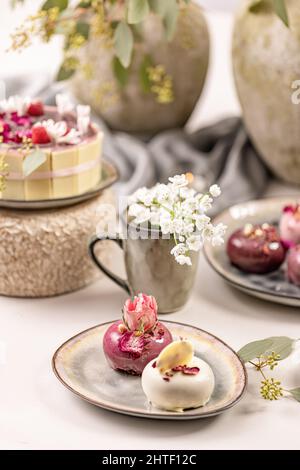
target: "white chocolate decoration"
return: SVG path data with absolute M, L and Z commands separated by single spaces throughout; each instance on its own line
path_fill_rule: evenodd
M 193 358 L 194 352 L 192 342 L 183 340 L 181 341 L 175 341 L 169 344 L 160 354 L 157 359 L 157 366 L 160 372 L 162 373 L 180 365 L 187 365 Z
M 186 341 L 177 341 L 172 343 L 164 349 L 158 357 L 149 363 L 145 368 L 142 375 L 142 388 L 150 403 L 159 408 L 164 410 L 181 412 L 186 409 L 197 408 L 207 404 L 214 390 L 215 382 L 213 371 L 207 363 L 201 359 L 194 356 L 192 344 Z M 192 355 L 187 363 L 178 362 L 178 357 L 187 357 L 188 346 L 187 342 L 192 349 Z M 166 370 L 167 363 L 172 366 Z

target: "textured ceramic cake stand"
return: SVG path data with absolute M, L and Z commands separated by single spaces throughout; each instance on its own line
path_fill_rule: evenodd
M 100 273 L 89 258 L 88 251 L 88 241 L 98 228 L 104 227 L 114 215 L 113 210 L 109 210 L 109 205 L 114 203 L 113 193 L 110 189 L 105 191 L 99 196 L 86 202 L 65 208 L 39 211 L 27 211 L 0 209 L 0 294 L 9 296 L 26 297 L 42 297 L 58 295 L 79 289 L 85 286 L 99 278 Z M 103 243 L 99 248 L 98 255 L 105 263 L 109 262 L 110 244 Z

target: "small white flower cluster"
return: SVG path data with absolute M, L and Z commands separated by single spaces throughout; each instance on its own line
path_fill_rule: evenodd
M 151 226 L 158 227 L 164 235 L 169 234 L 173 236 L 175 243 L 175 247 L 170 251 L 180 265 L 191 265 L 190 251 L 198 251 L 202 248 L 204 241 L 208 240 L 215 246 L 220 245 L 225 242 L 223 238 L 227 227 L 223 224 L 213 225 L 210 218 L 205 213 L 212 207 L 213 199 L 220 196 L 221 191 L 218 185 L 213 185 L 209 188 L 209 192 L 205 194 L 196 193 L 194 189 L 189 187 L 189 182 L 186 175 L 182 174 L 169 178 L 169 184 L 157 184 L 152 188 L 148 189 L 144 187 L 139 189 L 130 197 L 129 204 L 128 215 L 133 218 L 133 223 L 138 225 L 147 222 L 151 224 Z

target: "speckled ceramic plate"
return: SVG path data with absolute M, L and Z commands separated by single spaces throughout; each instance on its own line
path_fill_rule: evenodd
M 102 162 L 102 178 L 95 187 L 91 190 L 82 194 L 75 196 L 57 199 L 41 200 L 28 201 L 22 200 L 16 200 L 0 199 L 0 207 L 4 208 L 28 210 L 41 209 L 48 209 L 64 207 L 74 205 L 85 201 L 97 196 L 105 189 L 109 187 L 118 180 L 119 177 L 117 169 L 110 163 L 104 160 Z
M 293 204 L 297 201 L 297 197 L 282 197 L 258 200 L 238 204 L 233 206 L 216 217 L 214 221 L 216 223 L 222 222 L 228 226 L 225 243 L 222 247 L 213 247 L 207 244 L 204 249 L 207 260 L 214 269 L 219 274 L 228 282 L 235 287 L 248 294 L 270 301 L 291 306 L 300 307 L 300 288 L 292 284 L 287 280 L 285 270 L 285 264 L 278 270 L 272 273 L 265 275 L 256 275 L 244 273 L 231 264 L 226 253 L 226 242 L 232 232 L 248 223 L 259 224 L 266 222 L 277 225 L 283 208 L 286 205 Z
M 247 380 L 244 366 L 234 351 L 217 337 L 195 327 L 168 321 L 164 323 L 170 330 L 175 340 L 181 337 L 189 339 L 194 345 L 196 355 L 206 361 L 211 367 L 215 376 L 216 385 L 212 397 L 208 404 L 203 407 L 182 412 L 182 413 L 163 411 L 149 405 L 142 390 L 140 378 L 117 372 L 111 369 L 106 362 L 102 347 L 103 335 L 112 322 L 106 323 L 87 330 L 70 339 L 59 348 L 54 355 L 52 364 L 55 375 L 67 388 L 80 397 L 89 402 L 105 409 L 124 414 L 148 418 L 182 420 L 202 418 L 216 415 L 235 405 L 241 398 L 245 390 Z

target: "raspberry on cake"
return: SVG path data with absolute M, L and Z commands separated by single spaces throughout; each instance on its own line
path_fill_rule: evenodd
M 90 120 L 90 108 L 86 106 L 77 106 L 76 111 L 66 95 L 57 95 L 57 107 L 44 105 L 40 100 L 15 96 L 0 102 L 0 155 L 4 160 L 8 168 L 5 178 L 5 187 L 0 194 L 0 198 L 14 200 L 40 200 L 62 198 L 79 195 L 88 191 L 97 185 L 101 177 L 101 159 L 103 135 L 95 125 Z
M 123 316 L 122 320 L 116 322 L 111 325 L 106 332 L 103 339 L 103 349 L 107 360 L 109 364 L 113 369 L 135 375 L 140 375 L 147 364 L 150 361 L 158 355 L 164 347 L 172 342 L 172 336 L 168 329 L 161 323 L 157 319 L 157 306 L 155 298 L 142 293 L 126 301 L 123 308 Z

